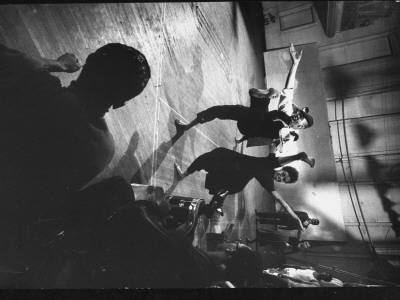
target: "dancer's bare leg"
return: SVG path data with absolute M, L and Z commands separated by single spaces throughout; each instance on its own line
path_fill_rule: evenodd
M 273 99 L 278 97 L 279 96 L 279 92 L 273 88 L 265 89 L 263 89 L 251 88 L 249 91 L 250 96 L 256 98 L 266 98 Z

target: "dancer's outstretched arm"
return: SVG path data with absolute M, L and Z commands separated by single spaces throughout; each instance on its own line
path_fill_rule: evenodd
M 299 153 L 294 155 L 281 157 L 278 157 L 278 160 L 281 165 L 282 166 L 286 165 L 297 160 L 300 160 L 310 165 L 311 168 L 313 168 L 315 164 L 315 159 L 310 157 L 304 152 L 299 152 Z
M 289 49 L 290 54 L 292 58 L 293 62 L 292 66 L 289 72 L 285 87 L 285 90 L 282 91 L 278 105 L 278 110 L 281 110 L 287 114 L 292 116 L 293 110 L 293 91 L 295 84 L 295 80 L 297 69 L 301 59 L 303 50 L 299 54 L 295 49 L 292 43 Z
M 299 230 L 304 230 L 304 228 L 301 221 L 291 208 L 278 192 L 274 190 L 274 191 L 271 192 L 272 196 L 274 197 L 276 201 L 278 201 L 283 208 L 295 219 L 297 220 Z
M 294 87 L 295 78 L 298 66 L 302 57 L 303 50 L 302 49 L 298 54 L 293 45 L 293 43 L 291 43 L 291 45 L 289 49 L 293 62 L 291 69 L 289 72 L 289 73 L 285 87 L 287 89 L 293 89 Z

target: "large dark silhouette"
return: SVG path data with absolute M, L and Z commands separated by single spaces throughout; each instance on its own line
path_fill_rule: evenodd
M 115 109 L 123 106 L 125 102 L 139 95 L 145 87 L 150 77 L 150 68 L 144 55 L 134 48 L 120 44 L 107 44 L 88 56 L 85 64 L 78 78 L 67 87 L 62 87 L 59 79 L 49 72 L 76 72 L 82 67 L 75 55 L 68 53 L 61 56 L 56 60 L 32 56 L 0 45 L 0 90 L 3 115 L 0 122 L 0 139 L 2 143 L 0 150 L 0 212 L 0 236 L 5 243 L 11 245 L 19 240 L 27 225 L 45 215 L 49 216 L 62 204 L 68 202 L 70 197 L 103 170 L 109 163 L 114 155 L 115 147 L 113 139 L 105 121 L 104 116 L 111 107 Z

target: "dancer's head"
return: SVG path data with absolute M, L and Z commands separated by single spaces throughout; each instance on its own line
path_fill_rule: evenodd
M 279 170 L 275 170 L 274 176 L 274 180 L 278 182 L 289 183 L 293 183 L 297 181 L 299 176 L 299 175 L 298 171 L 294 168 L 290 166 L 285 166 Z
M 331 274 L 326 272 L 322 272 L 320 273 L 316 273 L 316 279 L 319 280 L 323 280 L 327 282 L 330 282 L 332 279 L 333 278 Z
M 107 111 L 111 106 L 115 109 L 123 106 L 125 102 L 133 98 L 141 93 L 147 84 L 151 76 L 151 71 L 145 56 L 139 51 L 129 46 L 117 43 L 110 43 L 100 48 L 89 55 L 78 79 L 72 84 L 82 95 L 83 101 L 92 106 L 97 106 L 103 108 Z
M 313 120 L 312 116 L 308 113 L 309 111 L 308 107 L 304 107 L 301 109 L 294 107 L 293 112 L 291 116 L 291 121 L 289 125 L 291 128 L 296 129 L 303 129 L 311 127 L 313 124 Z

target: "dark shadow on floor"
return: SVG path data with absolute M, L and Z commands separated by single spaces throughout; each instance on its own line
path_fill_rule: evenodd
M 129 175 L 125 178 L 131 178 L 130 182 L 133 183 L 142 183 L 142 180 L 140 170 L 140 166 L 138 161 L 135 157 L 135 152 L 138 146 L 139 136 L 138 132 L 134 132 L 131 137 L 127 149 L 116 165 L 113 169 L 114 170 L 122 170 L 127 171 L 126 165 L 130 165 L 129 171 L 135 175 L 130 174 L 126 174 Z
M 173 50 L 169 49 L 170 60 L 173 65 L 172 74 L 166 74 L 165 78 L 165 88 L 164 90 L 167 102 L 173 110 L 183 114 L 186 107 L 192 105 L 194 111 L 196 112 L 201 99 L 204 88 L 203 72 L 202 65 L 203 57 L 201 48 L 197 45 L 190 48 L 193 56 L 193 67 L 191 71 L 186 73 L 184 68 L 177 56 L 177 55 Z M 194 128 L 179 137 L 175 136 L 176 132 L 175 125 L 169 127 L 170 131 L 170 136 L 173 136 L 175 146 L 170 153 L 175 159 L 175 161 L 178 165 L 182 165 L 182 159 L 185 151 L 194 152 L 196 132 Z M 166 193 L 171 194 L 178 184 L 175 172 L 174 174 L 174 180 L 172 184 L 168 189 Z M 181 118 L 172 110 L 169 116 L 169 124 L 174 124 L 175 120 Z M 190 138 L 190 147 L 185 146 L 185 140 Z M 178 93 L 177 86 L 186 93 Z
M 134 174 L 131 178 L 130 183 L 137 183 L 148 184 L 151 177 L 155 174 L 167 155 L 169 151 L 177 140 L 178 136 L 175 136 L 166 142 L 162 142 L 159 146 L 146 160 L 142 165 Z M 156 157 L 155 166 L 153 170 L 153 163 L 155 156 Z M 140 177 L 141 182 L 134 181 L 139 179 Z M 145 170 L 146 172 L 141 173 L 141 170 Z M 150 172 L 147 171 L 150 170 Z
M 168 48 L 168 52 L 169 56 L 168 61 L 172 64 L 172 68 L 164 68 L 173 74 L 165 74 L 164 90 L 167 102 L 172 109 L 168 119 L 169 129 L 169 135 L 171 138 L 167 141 L 161 143 L 158 147 L 145 161 L 141 167 L 141 176 L 138 170 L 131 179 L 132 184 L 136 178 L 142 177 L 142 183 L 147 184 L 152 176 L 156 173 L 162 163 L 168 154 L 175 157 L 175 162 L 181 165 L 184 151 L 194 151 L 194 138 L 190 150 L 184 147 L 185 143 L 185 139 L 189 138 L 189 131 L 180 136 L 176 135 L 176 129 L 174 124 L 175 120 L 179 118 L 174 111 L 181 113 L 183 109 L 179 104 L 185 104 L 187 105 L 192 103 L 197 106 L 201 98 L 204 87 L 202 65 L 202 53 L 199 46 L 193 46 L 190 50 L 193 56 L 193 61 L 194 65 L 191 72 L 186 72 L 173 49 Z M 174 174 L 175 179 L 172 184 L 168 189 L 166 193 L 171 194 L 178 184 L 176 174 Z M 182 90 L 188 92 L 182 93 L 177 93 Z

